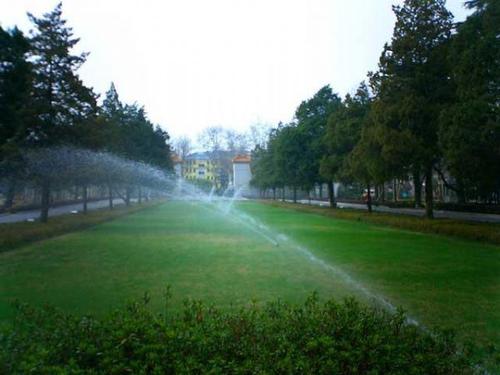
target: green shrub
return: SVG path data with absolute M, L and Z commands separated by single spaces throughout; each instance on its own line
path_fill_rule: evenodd
M 446 332 L 431 334 L 405 323 L 405 317 L 402 312 L 392 315 L 371 307 L 361 305 L 351 298 L 339 303 L 331 300 L 321 304 L 314 294 L 301 307 L 278 302 L 270 303 L 261 307 L 254 303 L 238 310 L 222 311 L 195 301 L 187 301 L 182 313 L 161 315 L 148 309 L 148 296 L 140 303 L 133 303 L 101 320 L 90 317 L 75 317 L 49 307 L 37 309 L 22 305 L 17 305 L 17 315 L 13 323 L 0 331 L 0 373 L 17 374 L 33 373 L 40 374 L 86 373 L 101 374 L 227 373 L 364 374 L 465 374 L 474 372 L 470 355 L 459 352 L 452 334 Z
M 435 202 L 434 208 L 440 210 L 454 211 L 467 212 L 481 213 L 492 214 L 500 214 L 500 205 L 496 204 L 476 203 L 455 203 Z

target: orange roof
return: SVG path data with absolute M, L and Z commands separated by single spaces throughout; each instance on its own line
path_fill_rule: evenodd
M 176 164 L 178 163 L 182 163 L 182 159 L 176 154 L 172 154 L 172 158 L 171 156 L 173 162 Z
M 251 159 L 249 155 L 238 155 L 232 159 L 232 162 L 235 163 L 250 163 L 251 161 Z

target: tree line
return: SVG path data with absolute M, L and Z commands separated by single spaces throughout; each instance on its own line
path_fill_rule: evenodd
M 114 205 L 114 197 L 121 198 L 128 207 L 133 192 L 136 196 L 139 204 L 144 199 L 148 201 L 151 195 L 172 190 L 174 180 L 171 175 L 164 170 L 145 163 L 123 158 L 109 152 L 80 149 L 68 146 L 54 146 L 56 147 L 32 149 L 25 151 L 22 157 L 24 167 L 22 171 L 24 175 L 19 174 L 18 181 L 26 186 L 41 186 L 41 221 L 45 223 L 48 219 L 48 212 L 50 204 L 50 190 L 65 190 L 75 192 L 75 187 L 79 188 L 78 192 L 82 194 L 82 212 L 86 214 L 89 198 L 89 192 L 92 186 L 101 192 L 100 197 L 107 196 L 110 210 Z
M 254 148 L 252 160 L 253 184 L 261 189 L 277 191 L 287 186 L 293 190 L 295 201 L 297 189 L 309 190 L 317 184 L 327 184 L 331 205 L 335 203 L 333 181 L 361 184 L 366 190 L 368 207 L 371 211 L 371 189 L 393 179 L 413 179 L 415 206 L 421 206 L 424 195 L 427 218 L 433 218 L 433 185 L 437 175 L 448 188 L 456 192 L 459 202 L 470 201 L 496 203 L 500 202 L 500 124 L 499 120 L 500 90 L 500 2 L 492 0 L 472 0 L 464 3 L 473 12 L 463 23 L 454 24 L 452 14 L 445 8 L 445 0 L 405 0 L 402 5 L 392 7 L 397 20 L 391 41 L 385 45 L 379 61 L 378 70 L 368 74 L 367 80 L 361 83 L 355 94 L 341 98 L 328 86 L 323 87 L 311 98 L 300 104 L 291 123 L 281 124 L 271 131 L 267 144 Z
M 16 192 L 28 182 L 37 180 L 35 175 L 30 178 L 26 155 L 44 149 L 65 146 L 113 155 L 120 159 L 150 165 L 165 171 L 172 169 L 168 134 L 148 119 L 145 109 L 137 103 L 129 104 L 122 103 L 113 83 L 105 96 L 102 105 L 98 106 L 98 97 L 91 88 L 85 86 L 78 74 L 78 70 L 86 60 L 88 53 L 74 54 L 73 50 L 79 41 L 62 16 L 62 4 L 58 3 L 54 10 L 39 17 L 27 13 L 34 29 L 29 36 L 16 27 L 9 29 L 0 28 L 0 185 L 6 198 L 4 204 L 7 208 L 11 206 Z M 41 197 L 50 196 L 50 184 L 42 184 L 37 187 L 42 190 Z

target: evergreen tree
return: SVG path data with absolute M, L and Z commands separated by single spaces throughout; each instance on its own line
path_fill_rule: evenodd
M 28 41 L 20 30 L 16 28 L 9 30 L 3 30 L 0 26 L 0 141 L 2 145 L 6 143 L 15 142 L 15 138 L 22 137 L 22 130 L 27 118 L 29 108 L 31 84 L 31 66 L 26 58 L 30 45 Z
M 326 146 L 326 152 L 321 162 L 321 172 L 324 177 L 333 180 L 347 182 L 352 181 L 352 176 L 346 163 L 349 155 L 361 138 L 361 132 L 364 125 L 369 114 L 370 96 L 366 83 L 362 83 L 359 87 L 354 97 L 347 95 L 340 108 L 329 117 L 324 141 Z
M 28 13 L 28 17 L 35 26 L 35 30 L 31 40 L 32 49 L 31 56 L 34 73 L 34 107 L 37 116 L 37 120 L 30 132 L 32 142 L 38 145 L 48 145 L 72 140 L 74 125 L 96 112 L 96 98 L 91 89 L 85 87 L 77 74 L 77 70 L 86 61 L 87 53 L 76 55 L 70 53 L 80 39 L 73 37 L 72 29 L 66 25 L 66 21 L 62 17 L 62 3 L 58 3 L 54 10 L 38 18 Z
M 474 8 L 474 13 L 458 26 L 457 32 L 452 38 L 448 51 L 448 58 L 451 80 L 454 86 L 454 100 L 446 107 L 441 116 L 440 140 L 443 150 L 445 167 L 455 179 L 455 185 L 448 181 L 448 185 L 457 191 L 460 201 L 464 202 L 468 198 L 489 200 L 497 193 L 496 200 L 500 199 L 500 111 L 499 107 L 500 89 L 500 44 L 497 39 L 500 34 L 500 3 L 496 1 L 468 1 L 469 6 Z
M 19 182 L 23 168 L 20 148 L 23 144 L 26 135 L 25 129 L 30 117 L 31 87 L 32 79 L 31 66 L 27 60 L 26 56 L 29 51 L 30 45 L 27 39 L 19 29 L 5 30 L 0 27 L 0 178 L 5 188 L 4 192 L 6 197 L 3 207 L 7 208 L 12 205 L 16 186 Z
M 322 158 L 326 151 L 326 146 L 324 142 L 327 126 L 327 121 L 331 114 L 338 110 L 341 106 L 341 99 L 332 90 L 329 86 L 324 86 L 310 99 L 302 102 L 297 109 L 295 115 L 297 121 L 303 144 L 302 156 L 299 166 L 299 174 L 301 181 L 301 187 L 307 190 L 311 189 L 315 183 L 320 183 L 327 182 L 329 188 L 330 202 L 334 206 L 333 187 L 333 180 L 324 178 L 320 173 L 320 163 Z
M 31 58 L 34 73 L 33 106 L 37 118 L 29 130 L 29 140 L 32 144 L 45 146 L 63 142 L 74 142 L 75 136 L 76 124 L 85 120 L 96 111 L 96 99 L 91 89 L 85 87 L 76 72 L 85 61 L 88 54 L 72 55 L 71 50 L 78 43 L 79 39 L 73 37 L 72 29 L 66 25 L 66 21 L 62 19 L 62 5 L 60 2 L 51 13 L 44 14 L 40 19 L 28 13 L 29 18 L 36 28 L 31 40 Z M 50 181 L 46 180 L 42 182 L 42 199 L 41 222 L 47 221 L 50 196 Z
M 447 81 L 446 68 L 440 47 L 449 39 L 452 27 L 452 14 L 445 8 L 445 0 L 405 0 L 403 5 L 392 7 L 397 19 L 391 43 L 386 45 L 380 59 L 379 70 L 372 78 L 372 84 L 376 94 L 378 103 L 374 107 L 374 118 L 378 125 L 387 128 L 388 138 L 383 141 L 399 144 L 410 138 L 412 143 L 407 144 L 408 158 L 400 161 L 403 165 L 414 171 L 415 180 L 420 181 L 419 174 L 422 170 L 425 176 L 426 198 L 426 214 L 429 218 L 433 217 L 433 168 L 440 158 L 438 139 L 439 115 L 448 98 L 449 85 Z
M 279 180 L 283 181 L 284 185 L 291 187 L 293 192 L 293 201 L 296 202 L 297 198 L 297 189 L 302 186 L 303 182 L 302 169 L 300 168 L 303 149 L 301 130 L 293 123 L 283 126 L 282 126 L 277 129 L 273 142 L 274 150 L 274 168 Z
M 152 123 L 148 118 L 144 107 L 137 104 L 124 104 L 120 101 L 119 96 L 114 84 L 112 83 L 109 90 L 106 92 L 101 111 L 98 121 L 100 125 L 97 130 L 106 141 L 101 147 L 131 160 L 139 161 L 154 165 L 167 170 L 172 169 L 171 152 L 170 147 L 168 143 L 169 139 L 168 133 Z
M 273 199 L 276 199 L 276 188 L 284 188 L 285 184 L 283 177 L 283 175 L 278 168 L 277 160 L 277 145 L 282 125 L 280 124 L 277 129 L 273 129 L 269 132 L 267 142 L 260 142 L 260 144 L 256 146 L 252 153 L 251 169 L 252 171 L 252 185 L 257 187 L 264 191 L 267 189 L 272 189 L 273 193 Z
M 110 119 L 115 118 L 119 119 L 123 113 L 123 105 L 119 99 L 119 96 L 113 81 L 105 95 L 105 99 L 103 100 L 102 111 L 105 116 Z

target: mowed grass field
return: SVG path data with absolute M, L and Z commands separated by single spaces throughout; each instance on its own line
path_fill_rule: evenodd
M 171 286 L 173 295 L 169 308 L 178 309 L 185 298 L 197 298 L 224 308 L 236 308 L 253 300 L 263 302 L 279 298 L 291 302 L 301 302 L 315 290 L 324 298 L 354 295 L 369 303 L 370 298 L 329 266 L 340 269 L 368 290 L 407 310 L 409 314 L 427 327 L 455 328 L 460 337 L 484 344 L 490 342 L 500 344 L 500 247 L 439 236 L 414 233 L 352 221 L 336 220 L 322 216 L 250 202 L 235 203 L 235 212 L 226 214 L 205 203 L 170 202 L 83 231 L 69 234 L 0 254 L 0 320 L 6 322 L 12 317 L 11 300 L 16 299 L 35 304 L 50 303 L 73 313 L 99 315 L 130 300 L 141 298 L 146 291 L 151 294 L 153 307 L 163 309 L 162 294 L 167 284 Z

